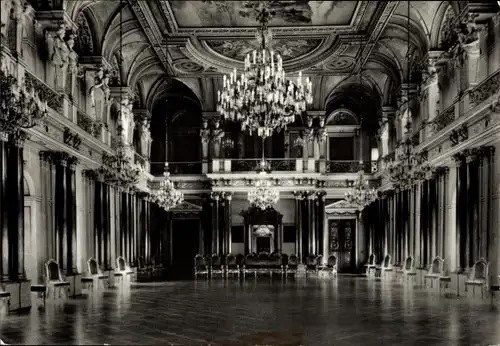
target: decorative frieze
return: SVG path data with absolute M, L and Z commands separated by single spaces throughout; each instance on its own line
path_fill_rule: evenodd
M 468 129 L 468 125 L 464 122 L 461 126 L 456 129 L 453 129 L 450 134 L 449 137 L 452 147 L 457 145 L 462 142 L 467 140 L 469 138 Z
M 488 99 L 488 98 L 492 96 L 496 93 L 499 93 L 500 87 L 500 71 L 498 71 L 490 76 L 479 85 L 470 92 L 469 95 L 470 102 L 477 105 Z
M 100 138 L 102 131 L 102 127 L 106 125 L 102 122 L 98 120 L 94 120 L 90 117 L 84 113 L 78 110 L 77 113 L 77 125 L 85 131 L 94 137 L 98 139 Z
M 450 124 L 455 120 L 455 109 L 453 104 L 452 106 L 447 109 L 437 117 L 434 120 L 432 124 L 433 124 L 433 130 L 436 132 L 440 131 L 446 127 Z
M 71 131 L 68 127 L 64 127 L 63 138 L 63 142 L 67 145 L 77 150 L 79 150 L 82 141 L 79 135 L 72 132 Z
M 37 91 L 39 97 L 42 102 L 46 102 L 48 107 L 52 108 L 55 112 L 62 113 L 62 102 L 61 95 L 53 90 L 53 89 L 36 77 L 30 73 L 26 71 L 25 74 L 25 84 L 28 90 L 32 89 Z

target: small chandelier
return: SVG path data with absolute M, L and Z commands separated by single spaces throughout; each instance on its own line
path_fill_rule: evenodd
M 152 194 L 150 200 L 157 205 L 167 211 L 168 211 L 178 205 L 184 201 L 184 196 L 182 192 L 178 191 L 175 187 L 173 182 L 169 180 L 168 163 L 165 163 L 164 180 L 160 182 L 160 188 Z
M 407 190 L 420 181 L 424 180 L 431 171 L 432 167 L 423 153 L 414 153 L 410 138 L 404 142 L 396 161 L 395 160 L 389 162 L 387 166 L 387 171 L 389 175 L 389 179 L 397 190 Z
M 116 155 L 110 155 L 106 153 L 103 154 L 103 164 L 99 169 L 99 173 L 103 176 L 105 181 L 113 185 L 125 188 L 129 188 L 139 183 L 141 177 L 144 171 L 143 165 L 133 163 L 131 159 L 125 153 L 126 148 L 122 145 L 119 145 L 116 150 Z
M 10 74 L 4 58 L 0 52 L 0 135 L 5 136 L 8 134 L 17 134 L 19 130 L 24 129 L 31 128 L 45 121 L 48 112 L 47 103 L 41 100 L 33 88 L 28 89 L 24 82 L 19 83 L 18 79 Z
M 378 198 L 378 193 L 374 188 L 370 188 L 368 180 L 363 180 L 363 174 L 361 171 L 358 178 L 352 185 L 351 188 L 345 195 L 345 199 L 349 204 L 353 204 L 358 206 L 360 210 L 364 209 L 365 207 L 369 205 L 373 202 Z
M 248 196 L 248 200 L 250 203 L 252 205 L 263 210 L 270 208 L 278 202 L 279 198 L 279 191 L 275 189 L 271 188 L 271 183 L 267 180 L 258 180 L 255 185 L 255 190 L 249 191 Z
M 271 33 L 268 27 L 269 20 L 274 16 L 275 12 L 268 10 L 266 5 L 262 5 L 257 11 L 257 19 L 261 25 L 256 36 L 257 41 L 260 45 L 260 50 L 254 50 L 252 54 L 247 55 L 244 64 L 244 70 L 238 80 L 236 68 L 229 76 L 223 75 L 223 90 L 218 90 L 218 100 L 217 111 L 226 119 L 241 122 L 241 130 L 248 130 L 250 134 L 256 132 L 259 137 L 265 138 L 271 136 L 274 130 L 279 131 L 295 121 L 295 116 L 300 114 L 306 110 L 306 104 L 311 104 L 313 100 L 312 95 L 312 83 L 307 77 L 304 82 L 300 71 L 296 85 L 290 80 L 286 80 L 281 56 L 270 49 Z

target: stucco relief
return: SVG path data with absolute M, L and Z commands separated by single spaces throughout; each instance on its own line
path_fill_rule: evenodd
M 259 6 L 260 1 L 169 1 L 176 20 L 179 27 L 241 27 L 258 25 L 254 9 Z M 290 1 L 269 1 L 270 9 L 275 11 L 276 15 L 270 22 L 270 26 L 315 25 L 319 26 L 330 25 L 349 25 L 358 5 L 358 1 L 303 1 L 294 0 Z
M 260 44 L 255 40 L 229 40 L 207 40 L 207 45 L 217 53 L 229 58 L 240 61 L 244 61 L 245 57 L 254 50 L 260 48 Z M 284 61 L 294 59 L 309 53 L 321 44 L 322 40 L 318 39 L 304 39 L 273 39 L 271 48 L 277 53 L 279 53 Z

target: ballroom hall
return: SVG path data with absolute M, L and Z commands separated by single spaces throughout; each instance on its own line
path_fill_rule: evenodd
M 0 0 L 0 344 L 39 345 L 439 345 L 500 345 L 500 1 L 342 1 Z

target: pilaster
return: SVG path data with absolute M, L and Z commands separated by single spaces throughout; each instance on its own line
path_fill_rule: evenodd
M 490 276 L 489 285 L 500 285 L 500 159 L 497 157 L 500 152 L 500 142 L 497 142 L 491 151 L 491 162 L 493 163 L 491 169 L 492 178 L 491 187 L 492 191 L 491 198 L 491 206 L 489 216 L 490 216 L 489 235 L 489 243 L 488 254 L 490 265 L 489 270 Z

